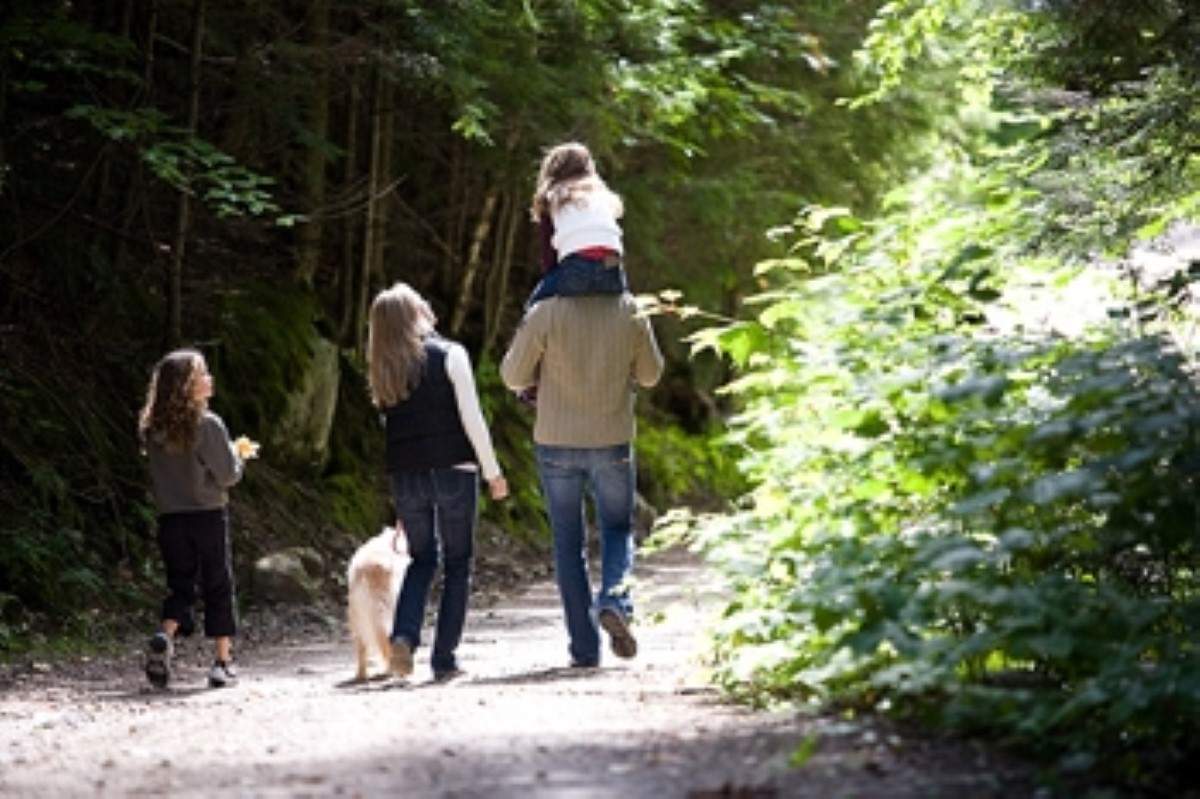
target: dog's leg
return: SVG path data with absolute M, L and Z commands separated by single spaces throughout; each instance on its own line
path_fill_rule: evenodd
M 353 637 L 356 655 L 356 682 L 370 679 L 369 667 L 372 654 L 377 654 L 386 673 L 391 656 L 391 630 L 394 619 L 394 610 L 407 562 L 407 542 L 401 527 L 387 528 L 381 533 L 361 546 L 351 560 L 347 575 L 349 627 Z
M 390 590 L 393 583 L 394 572 L 389 559 L 387 563 L 371 562 L 362 565 L 356 574 L 351 590 L 350 607 L 355 619 L 359 657 L 359 672 L 366 678 L 367 664 L 373 651 L 378 656 L 381 664 L 386 670 L 391 654 L 390 633 L 393 620 L 394 596 Z
M 369 657 L 367 644 L 361 637 L 355 636 L 356 660 L 356 665 L 355 682 L 365 682 L 369 679 L 368 669 Z
M 391 653 L 390 631 L 392 618 L 388 618 L 386 622 L 377 626 L 375 630 L 377 651 L 381 659 L 381 663 L 386 671 L 387 665 L 390 661 Z
M 358 571 L 351 575 L 351 583 L 348 599 L 348 623 L 355 650 L 356 662 L 355 682 L 364 682 L 368 679 L 370 614 L 369 610 L 364 608 L 364 603 L 369 603 L 370 599 L 363 581 L 361 572 Z

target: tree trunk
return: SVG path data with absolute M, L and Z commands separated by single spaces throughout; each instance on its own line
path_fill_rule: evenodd
M 472 239 L 452 318 L 450 333 L 452 337 L 460 335 L 468 314 L 472 309 L 472 303 L 474 284 L 482 267 L 482 252 L 491 230 L 499 193 L 498 189 L 492 187 L 486 194 L 472 234 Z
M 371 287 L 385 279 L 385 257 L 387 249 L 390 210 L 388 199 L 394 188 L 393 172 L 396 124 L 395 103 L 396 89 L 389 79 L 380 80 L 379 89 L 380 98 L 378 114 L 378 128 L 377 143 L 373 150 L 378 152 L 378 166 L 376 184 L 372 193 L 372 199 L 377 205 L 375 220 L 377 232 L 373 242 L 374 251 L 370 263 L 370 269 L 367 273 L 363 307 L 364 313 L 369 305 Z
M 8 173 L 5 144 L 7 125 L 4 129 L 0 129 L 0 198 L 4 197 L 5 193 L 6 177 Z M 9 90 L 8 79 L 8 73 L 6 69 L 0 69 L 0 120 L 6 120 L 6 101 Z
M 354 309 L 357 295 L 354 288 L 357 271 L 356 256 L 359 240 L 360 223 L 356 215 L 350 215 L 336 228 L 341 231 L 340 254 L 334 280 L 336 294 L 339 342 L 342 346 L 353 348 L 356 341 L 353 328 L 355 317 Z M 359 159 L 359 148 L 358 135 L 361 106 L 360 82 L 353 72 L 346 95 L 346 106 L 344 110 L 345 129 L 342 134 L 346 149 L 344 160 L 343 192 L 350 192 L 358 177 Z
M 388 182 L 391 144 L 390 139 L 393 118 L 390 106 L 390 86 L 381 70 L 376 70 L 371 105 L 371 135 L 369 173 L 364 242 L 360 258 L 356 259 L 360 266 L 355 282 L 355 299 L 352 310 L 351 339 L 355 350 L 362 352 L 365 341 L 365 320 L 371 299 L 370 295 L 373 275 L 382 274 L 382 263 L 386 217 L 384 190 Z
M 297 262 L 297 277 L 302 285 L 312 286 L 322 257 L 323 220 L 322 216 L 326 190 L 326 157 L 320 146 L 309 146 L 305 155 L 303 174 L 306 219 L 299 231 Z M 313 83 L 308 112 L 312 138 L 318 141 L 327 140 L 329 124 L 329 70 L 327 61 L 329 46 L 330 0 L 315 0 L 312 10 L 311 36 Z
M 168 301 L 169 337 L 172 347 L 182 341 L 182 279 L 186 245 L 191 223 L 190 193 L 185 189 L 180 193 L 170 259 Z M 205 0 L 193 0 L 193 25 L 187 86 L 187 114 L 185 124 L 187 131 L 194 135 L 197 128 L 199 113 L 199 90 L 202 48 L 205 20 Z
M 112 206 L 117 209 L 115 226 L 119 233 L 111 237 L 111 261 L 121 266 L 126 263 L 128 243 L 142 200 L 136 188 L 141 166 L 130 167 L 122 156 L 106 159 L 97 193 L 97 208 L 105 207 L 110 196 L 115 198 Z M 122 0 L 118 35 L 129 42 L 135 50 L 144 52 L 143 74 L 144 79 L 141 91 L 149 92 L 152 87 L 153 38 L 157 10 L 155 0 L 149 0 L 144 14 L 135 17 L 134 0 Z M 132 99 L 118 80 L 108 90 L 119 98 L 117 102 L 123 106 L 132 105 Z M 144 47 L 138 43 L 134 28 L 135 18 L 146 26 Z M 153 243 L 148 241 L 151 250 L 150 263 L 157 259 L 153 252 Z M 122 56 L 121 68 L 130 67 Z
M 497 250 L 486 282 L 484 315 L 485 325 L 481 349 L 481 354 L 494 350 L 503 323 L 509 290 L 510 278 L 515 260 L 515 249 L 522 223 L 527 219 L 523 200 L 516 192 L 506 192 L 500 216 L 501 222 Z

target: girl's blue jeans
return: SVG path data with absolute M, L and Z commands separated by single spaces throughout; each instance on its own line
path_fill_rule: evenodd
M 406 533 L 411 561 L 406 572 L 396 607 L 391 638 L 393 642 L 404 639 L 415 652 L 421 642 L 421 629 L 431 585 L 440 564 L 442 568 L 442 589 L 430 663 L 435 676 L 458 668 L 456 653 L 463 634 L 470 590 L 479 490 L 478 473 L 472 470 L 444 468 L 391 473 L 390 478 L 397 518 Z
M 623 265 L 607 266 L 602 262 L 576 254 L 571 254 L 559 261 L 539 282 L 525 303 L 526 309 L 541 300 L 553 296 L 573 296 L 599 294 L 621 294 L 629 290 Z
M 554 539 L 555 572 L 570 643 L 569 652 L 573 662 L 582 665 L 597 665 L 600 659 L 600 637 L 596 613 L 603 608 L 613 608 L 628 618 L 634 610 L 627 586 L 634 560 L 633 527 L 635 468 L 631 444 L 599 448 L 574 448 L 536 445 L 536 454 L 542 488 Z M 594 506 L 600 545 L 600 589 L 593 596 L 589 566 L 585 499 L 589 495 Z

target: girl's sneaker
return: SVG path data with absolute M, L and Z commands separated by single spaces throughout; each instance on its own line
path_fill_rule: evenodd
M 165 632 L 157 632 L 147 643 L 144 667 L 145 673 L 151 685 L 159 689 L 166 688 L 169 683 L 171 674 L 171 661 L 173 654 L 173 645 L 170 637 Z
M 236 684 L 237 680 L 237 672 L 232 662 L 217 660 L 214 664 L 209 673 L 208 678 L 208 686 L 214 688 L 218 688 L 231 686 Z

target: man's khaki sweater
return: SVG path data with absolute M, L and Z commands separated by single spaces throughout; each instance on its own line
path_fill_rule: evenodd
M 634 435 L 634 403 L 636 386 L 652 387 L 662 375 L 663 358 L 648 319 L 641 315 L 631 294 L 554 297 L 537 303 L 528 310 L 499 369 L 506 386 L 517 391 L 537 385 L 537 405 L 534 439 L 540 445 L 586 448 L 604 447 L 632 442 Z

